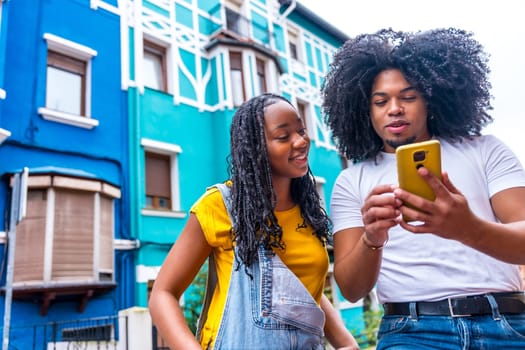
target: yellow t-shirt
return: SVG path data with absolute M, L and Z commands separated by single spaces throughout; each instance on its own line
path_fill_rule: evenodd
M 213 343 L 219 326 L 226 299 L 234 259 L 231 239 L 229 235 L 231 226 L 230 220 L 220 192 L 217 188 L 212 188 L 205 193 L 194 205 L 191 209 L 191 213 L 195 214 L 200 224 L 208 243 L 212 246 L 217 272 L 217 285 L 211 300 L 207 318 L 201 333 L 201 343 L 204 348 Z M 301 281 L 315 300 L 319 303 L 323 292 L 325 279 L 329 264 L 328 254 L 326 248 L 313 233 L 311 226 L 302 227 L 303 221 L 299 206 L 295 205 L 292 209 L 274 212 L 283 231 L 283 241 L 286 246 L 285 250 L 276 250 L 277 254 L 287 266 Z

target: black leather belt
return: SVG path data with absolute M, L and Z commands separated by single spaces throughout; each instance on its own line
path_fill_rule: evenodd
M 485 295 L 466 296 L 465 297 L 453 298 L 432 302 L 415 302 L 415 310 L 418 315 L 425 315 L 444 316 L 461 317 L 481 315 L 492 314 L 492 309 L 488 299 Z M 500 314 L 517 314 L 525 312 L 525 296 L 523 292 L 506 292 L 504 293 L 492 293 L 497 304 L 498 308 Z M 384 303 L 384 315 L 410 315 L 410 302 L 402 303 Z

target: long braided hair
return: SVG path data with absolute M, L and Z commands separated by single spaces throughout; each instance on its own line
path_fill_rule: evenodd
M 231 213 L 234 220 L 232 231 L 232 239 L 238 250 L 236 257 L 237 269 L 242 263 L 249 267 L 257 258 L 257 252 L 260 245 L 266 248 L 286 249 L 282 240 L 282 229 L 278 222 L 274 212 L 276 201 L 276 196 L 272 183 L 272 173 L 268 156 L 265 133 L 265 113 L 266 107 L 280 101 L 290 102 L 282 96 L 270 93 L 266 93 L 248 100 L 239 107 L 232 120 L 230 135 L 230 145 L 231 149 L 228 168 L 232 182 L 232 202 Z M 320 198 L 316 190 L 315 180 L 309 168 L 307 175 L 291 180 L 291 193 L 293 201 L 299 205 L 304 222 L 312 226 L 316 236 L 323 244 L 329 239 L 330 231 L 329 226 L 330 222 L 327 214 L 320 204 Z
M 336 52 L 322 88 L 324 119 L 330 128 L 339 151 L 354 162 L 375 158 L 382 149 L 383 143 L 372 127 L 370 117 L 370 98 L 372 86 L 377 75 L 387 69 L 399 69 L 407 81 L 421 93 L 427 104 L 427 124 L 431 135 L 442 137 L 454 142 L 480 134 L 481 129 L 493 119 L 488 113 L 491 109 L 488 58 L 481 45 L 473 38 L 473 34 L 459 29 L 450 28 L 411 33 L 384 29 L 372 34 L 363 34 L 349 40 Z

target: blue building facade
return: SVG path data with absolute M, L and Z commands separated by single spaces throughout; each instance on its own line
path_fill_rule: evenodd
M 0 43 L 0 86 L 4 98 L 0 102 L 0 126 L 6 136 L 0 147 L 0 207 L 2 279 L 3 293 L 8 290 L 7 270 L 13 268 L 11 301 L 5 292 L 0 297 L 4 328 L 10 328 L 9 348 L 30 349 L 38 341 L 38 348 L 47 341 L 65 339 L 68 332 L 48 335 L 42 327 L 27 328 L 31 325 L 45 325 L 53 322 L 56 327 L 61 321 L 110 316 L 134 304 L 134 294 L 126 286 L 134 282 L 133 241 L 129 240 L 128 154 L 127 125 L 127 96 L 121 87 L 120 52 L 120 17 L 117 10 L 117 2 L 66 0 L 33 1 L 17 0 L 2 3 L 2 17 Z M 13 176 L 24 168 L 28 168 L 26 216 L 18 225 L 10 227 L 10 219 Z M 13 265 L 9 266 L 8 247 L 13 250 Z M 6 318 L 6 309 L 12 312 Z M 38 333 L 36 338 L 28 335 Z

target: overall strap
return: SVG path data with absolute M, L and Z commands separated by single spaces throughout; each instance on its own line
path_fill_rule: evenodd
M 215 262 L 214 257 L 212 252 L 208 258 L 208 270 L 205 293 L 201 311 L 198 321 L 196 335 L 197 339 L 200 339 L 200 334 L 206 320 L 209 307 L 211 302 L 212 296 L 216 286 L 217 282 L 217 274 Z M 226 184 L 222 183 L 218 183 L 214 185 L 207 188 L 209 189 L 215 187 L 220 191 L 229 216 L 232 223 L 230 210 L 231 206 L 231 190 Z
M 231 214 L 231 205 L 232 201 L 231 194 L 231 188 L 224 183 L 218 183 L 211 187 L 214 187 L 218 188 L 221 193 L 222 197 L 228 213 L 231 222 L 233 223 L 234 221 Z

